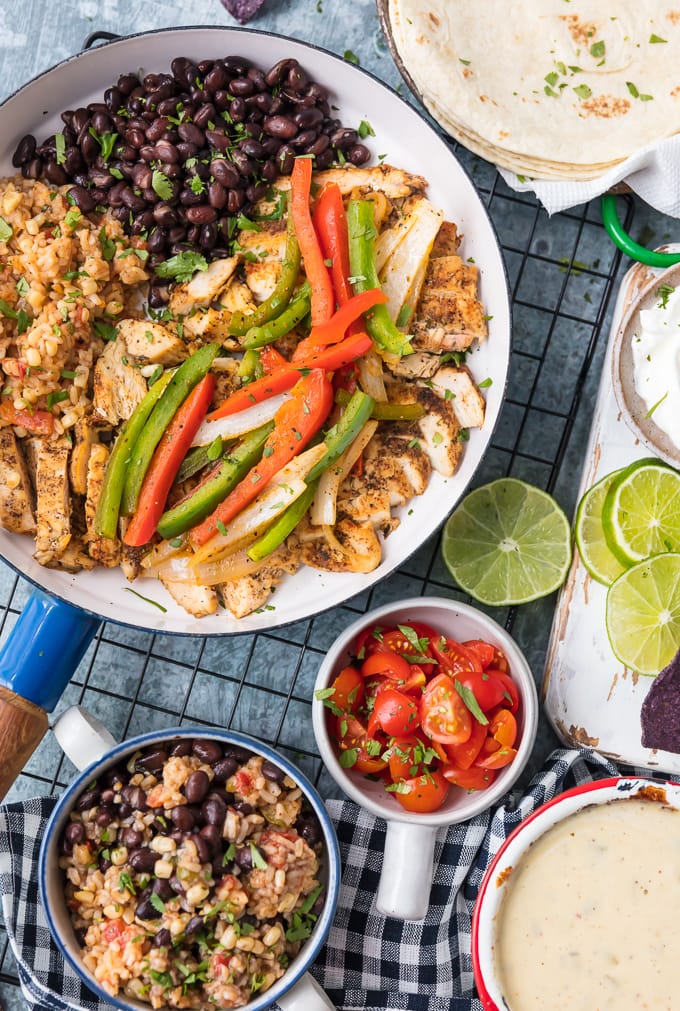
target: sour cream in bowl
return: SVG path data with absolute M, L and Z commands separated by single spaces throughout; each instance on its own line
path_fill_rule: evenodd
M 472 953 L 475 980 L 485 1011 L 534 1011 L 538 1008 L 558 1008 L 562 1011 L 583 1011 L 596 1008 L 635 1011 L 645 1008 L 668 1011 L 677 1007 L 676 909 L 680 899 L 680 786 L 639 778 L 618 778 L 589 783 L 561 795 L 539 809 L 516 829 L 502 846 L 482 881 L 473 916 Z
M 680 268 L 676 265 L 648 282 L 629 307 L 614 341 L 612 376 L 614 391 L 624 420 L 646 447 L 672 466 L 680 467 Z

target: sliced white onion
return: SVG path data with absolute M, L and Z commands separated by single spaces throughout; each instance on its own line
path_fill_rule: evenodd
M 336 523 L 337 507 L 337 498 L 340 487 L 377 429 L 378 422 L 370 419 L 363 427 L 355 439 L 336 462 L 336 463 L 323 473 L 319 481 L 310 512 L 310 521 L 312 525 L 332 526 Z
M 382 359 L 372 351 L 357 360 L 359 375 L 359 383 L 362 390 L 377 402 L 387 402 L 387 395 L 384 380 Z
M 213 586 L 238 579 L 244 576 L 252 574 L 262 567 L 263 562 L 255 562 L 248 558 L 245 548 L 242 548 L 217 561 L 194 566 L 193 561 L 194 557 L 193 553 L 171 556 L 144 572 L 144 576 L 160 578 L 166 582 L 178 582 L 192 585 Z
M 278 410 L 292 396 L 288 391 L 269 398 L 246 409 L 237 413 L 211 421 L 203 421 L 192 442 L 192 447 L 210 445 L 218 436 L 224 440 L 236 438 L 249 432 L 273 419 Z
M 155 569 L 169 558 L 182 553 L 183 544 L 173 545 L 171 540 L 162 540 L 157 544 L 142 558 L 141 563 L 142 568 L 149 570 Z

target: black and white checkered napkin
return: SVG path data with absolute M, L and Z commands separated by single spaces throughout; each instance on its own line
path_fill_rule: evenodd
M 327 943 L 311 971 L 342 1011 L 481 1011 L 482 1006 L 474 991 L 470 950 L 472 909 L 483 874 L 504 839 L 525 817 L 556 794 L 583 782 L 619 774 L 615 766 L 593 751 L 554 750 L 521 799 L 439 832 L 435 853 L 435 872 L 428 915 L 422 923 L 387 919 L 376 911 L 375 902 L 385 841 L 385 824 L 349 802 L 332 801 L 327 804 L 339 836 L 343 870 L 339 907 Z M 33 1011 L 65 1011 L 69 1009 L 113 1011 L 84 986 L 51 941 L 45 916 L 38 900 L 37 861 L 42 834 L 56 800 L 47 797 L 0 807 L 0 890 L 4 917 L 26 1001 Z

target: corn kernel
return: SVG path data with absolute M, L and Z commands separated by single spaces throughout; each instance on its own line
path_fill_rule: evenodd
M 33 347 L 29 347 L 25 353 L 25 360 L 27 365 L 33 368 L 41 365 L 42 361 L 42 357 L 39 350 Z
M 176 849 L 176 841 L 167 836 L 157 836 L 149 844 L 151 849 L 160 854 L 174 852 Z
M 186 900 L 189 905 L 193 906 L 197 906 L 209 895 L 209 888 L 202 884 L 196 884 L 189 888 L 186 893 Z
M 155 862 L 154 871 L 155 876 L 160 878 L 169 879 L 173 874 L 173 864 L 169 861 L 164 859 L 160 859 Z M 189 902 L 189 892 L 187 892 L 187 899 Z
M 45 350 L 48 356 L 53 357 L 57 355 L 59 348 L 59 342 L 52 338 L 48 338 L 45 342 Z

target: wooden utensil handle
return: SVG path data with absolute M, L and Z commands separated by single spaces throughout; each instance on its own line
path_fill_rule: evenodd
M 48 727 L 48 717 L 46 712 L 38 706 L 4 687 L 0 686 L 0 800 L 2 800 L 22 770 L 27 761 L 42 739 Z

